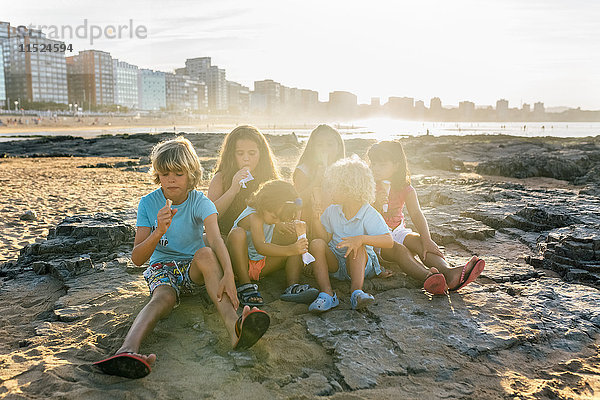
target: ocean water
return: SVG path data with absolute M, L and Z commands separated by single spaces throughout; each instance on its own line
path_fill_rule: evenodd
M 435 136 L 452 135 L 505 135 L 531 137 L 551 136 L 556 137 L 584 137 L 600 135 L 600 122 L 446 122 L 424 122 L 396 120 L 387 118 L 379 118 L 340 123 L 330 122 L 346 138 L 364 138 L 380 140 L 391 139 L 409 136 L 431 135 Z M 89 138 L 108 134 L 174 132 L 173 125 L 163 127 L 146 127 L 116 128 L 105 127 L 79 131 L 63 130 L 46 131 L 43 129 L 17 133 L 0 133 L 0 141 L 22 140 L 38 136 L 56 136 L 69 135 Z M 307 138 L 316 124 L 304 124 L 296 128 L 271 126 L 261 129 L 262 133 L 281 135 L 289 134 L 293 132 L 301 139 Z M 175 132 L 197 133 L 205 131 L 227 133 L 235 126 L 224 125 L 208 126 L 204 124 L 200 126 L 175 126 Z

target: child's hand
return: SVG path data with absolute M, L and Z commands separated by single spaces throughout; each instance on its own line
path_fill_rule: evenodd
M 240 187 L 241 189 L 240 181 L 245 178 L 248 177 L 249 171 L 247 167 L 245 167 L 236 172 L 236 174 L 232 177 L 231 186 L 233 188 L 239 191 Z
M 300 255 L 305 253 L 308 252 L 308 239 L 306 238 L 300 238 L 302 239 L 298 239 L 295 243 L 290 246 L 292 246 L 294 250 L 294 254 L 300 254 Z
M 177 209 L 171 209 L 172 201 L 168 198 L 164 207 L 160 209 L 157 215 L 157 231 L 162 235 L 167 231 L 172 221 L 173 216 L 177 213 Z
M 346 247 L 347 249 L 344 257 L 348 257 L 349 255 L 353 253 L 353 259 L 355 259 L 358 253 L 358 251 L 363 245 L 363 238 L 360 234 L 359 236 L 355 236 L 342 238 L 342 240 L 336 247 L 339 249 Z
M 276 225 L 277 228 L 282 234 L 287 235 L 294 235 L 296 234 L 296 230 L 294 225 L 293 222 L 281 222 L 277 224 Z
M 219 282 L 217 293 L 217 299 L 220 303 L 223 297 L 223 294 L 226 294 L 229 298 L 235 310 L 237 310 L 239 306 L 239 301 L 235 284 L 233 277 L 225 275 Z
M 423 254 L 419 256 L 421 256 L 421 260 L 424 262 L 428 254 L 434 254 L 440 256 L 438 257 L 444 258 L 443 254 L 437 245 L 433 240 L 422 237 L 421 238 L 423 249 Z

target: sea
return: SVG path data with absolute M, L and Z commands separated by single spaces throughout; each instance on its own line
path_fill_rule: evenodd
M 332 126 L 336 127 L 345 139 L 358 138 L 386 140 L 410 136 L 430 135 L 434 136 L 455 135 L 506 135 L 528 137 L 592 137 L 600 135 L 600 122 L 428 122 L 406 121 L 384 118 L 373 118 L 340 123 L 330 122 Z M 207 132 L 228 133 L 235 125 L 202 125 L 195 126 L 132 127 L 124 128 L 113 128 L 109 126 L 90 129 L 83 129 L 79 131 L 54 129 L 50 131 L 43 128 L 37 130 L 33 128 L 27 132 L 9 133 L 0 132 L 0 141 L 24 140 L 42 136 L 61 136 L 68 135 L 89 138 L 105 135 L 126 133 L 131 134 L 138 133 L 181 132 L 188 133 Z M 279 127 L 275 125 L 259 128 L 264 134 L 284 135 L 295 133 L 301 140 L 305 140 L 309 135 L 315 124 L 305 124 L 292 126 Z

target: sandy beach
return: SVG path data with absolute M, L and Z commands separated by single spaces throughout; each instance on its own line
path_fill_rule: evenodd
M 398 271 L 391 279 L 372 279 L 365 286 L 376 295 L 376 303 L 364 314 L 349 310 L 348 283 L 337 283 L 341 309 L 318 316 L 307 314 L 306 306 L 279 301 L 283 283 L 282 274 L 260 284 L 273 322 L 265 337 L 249 351 L 233 352 L 227 346 L 224 330 L 215 310 L 204 295 L 184 299 L 180 307 L 158 325 L 141 350 L 159 354 L 152 375 L 136 381 L 102 375 L 92 369 L 91 363 L 116 350 L 137 312 L 147 300 L 147 289 L 140 271 L 129 260 L 130 243 L 126 240 L 102 251 L 97 244 L 82 250 L 65 246 L 64 239 L 47 237 L 66 217 L 85 216 L 92 230 L 95 212 L 114 216 L 102 221 L 103 228 L 83 239 L 103 238 L 112 227 L 129 226 L 140 197 L 154 189 L 147 174 L 147 161 L 142 156 L 156 139 L 140 138 L 43 142 L 0 147 L 0 211 L 2 215 L 0 255 L 0 334 L 5 338 L 0 345 L 0 398 L 47 398 L 159 398 L 338 399 L 461 398 L 486 399 L 588 399 L 600 396 L 600 284 L 592 279 L 599 264 L 600 240 L 597 236 L 599 201 L 591 167 L 582 168 L 581 151 L 592 161 L 600 149 L 598 140 L 558 142 L 495 138 L 408 139 L 405 144 L 415 186 L 434 238 L 450 260 L 460 266 L 474 253 L 487 260 L 483 276 L 460 293 L 431 298 L 423 294 L 418 284 Z M 562 169 L 538 176 L 502 176 L 488 173 L 512 162 L 493 158 L 498 145 L 507 150 L 517 171 L 528 171 L 531 165 L 516 164 L 520 155 L 543 154 L 536 145 L 552 150 L 551 155 L 562 161 Z M 288 177 L 302 146 L 286 139 L 269 137 L 279 164 Z M 213 165 L 222 135 L 191 137 L 205 166 Z M 66 274 L 60 263 L 75 256 L 89 261 L 87 266 Z M 345 142 L 350 153 L 363 154 L 370 141 L 356 140 Z M 549 250 L 569 243 L 572 254 L 539 252 L 537 247 L 550 243 Z M 21 220 L 27 210 L 35 212 L 36 220 Z M 72 153 L 72 157 L 51 157 L 54 152 Z M 572 178 L 562 175 L 570 162 Z M 564 235 L 564 241 L 552 242 L 554 235 Z M 120 157 L 97 156 L 111 151 Z M 78 148 L 91 154 L 81 157 Z M 46 262 L 49 269 L 38 268 Z

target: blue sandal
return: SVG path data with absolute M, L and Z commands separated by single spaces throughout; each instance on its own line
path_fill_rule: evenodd
M 352 309 L 359 309 L 357 310 L 363 309 L 374 302 L 374 297 L 371 295 L 357 288 L 352 294 L 350 299 L 352 307 Z
M 309 311 L 318 313 L 319 312 L 324 312 L 329 310 L 339 305 L 339 301 L 335 293 L 331 296 L 324 292 L 321 292 L 315 300 L 311 303 L 309 307 Z

